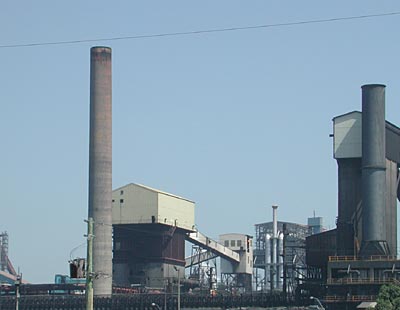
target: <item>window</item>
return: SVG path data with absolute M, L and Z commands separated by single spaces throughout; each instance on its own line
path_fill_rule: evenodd
M 236 243 L 237 247 L 241 247 L 242 243 L 241 244 L 241 240 L 237 240 Z
M 227 247 L 229 247 L 229 240 L 225 240 L 224 242 L 224 246 Z
M 230 245 L 231 243 L 231 247 L 235 247 L 235 240 L 231 240 Z
M 124 191 L 122 189 L 120 192 L 120 195 L 123 195 L 124 193 Z
M 124 201 L 124 199 L 120 199 L 120 200 L 121 205 Z

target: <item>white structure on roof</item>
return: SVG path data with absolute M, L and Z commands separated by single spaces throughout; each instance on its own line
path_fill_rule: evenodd
M 144 224 L 155 223 L 178 227 L 186 230 L 193 231 L 195 223 L 194 216 L 195 203 L 187 199 L 142 185 L 131 183 L 113 191 L 112 200 L 112 215 L 113 225 L 118 224 Z
M 362 113 L 358 111 L 354 111 L 352 112 L 338 116 L 333 119 L 334 127 L 334 133 L 333 137 L 334 143 L 334 159 L 343 158 L 360 158 L 362 149 L 361 139 L 362 131 Z

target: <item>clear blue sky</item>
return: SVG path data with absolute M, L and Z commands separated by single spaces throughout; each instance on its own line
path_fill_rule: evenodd
M 400 47 L 399 43 L 400 15 L 393 16 L 293 26 L 182 36 L 36 47 L 0 48 L 0 137 L 2 141 L 0 191 L 0 231 L 8 231 L 10 239 L 10 257 L 29 282 L 52 282 L 55 273 L 68 273 L 69 252 L 84 241 L 87 210 L 89 98 L 89 50 L 92 45 L 105 45 L 113 48 L 113 189 L 131 182 L 140 183 L 188 198 L 196 202 L 196 222 L 200 231 L 213 238 L 231 232 L 254 234 L 254 224 L 272 220 L 271 204 L 280 205 L 278 213 L 281 220 L 303 223 L 312 215 L 323 216 L 327 227 L 334 228 L 337 209 L 337 167 L 332 155 L 332 117 L 360 108 L 360 86 L 367 83 L 387 84 L 386 119 L 400 125 Z M 0 13 L 0 45 L 77 40 L 294 22 L 400 11 L 399 1 L 234 1 L 63 1 L 3 1 Z M 72 255 L 84 255 L 86 251 L 82 248 Z

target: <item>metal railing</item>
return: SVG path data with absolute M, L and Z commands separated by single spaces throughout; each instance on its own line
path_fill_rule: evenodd
M 327 284 L 400 284 L 400 281 L 396 279 L 393 278 L 381 279 L 358 278 L 352 279 L 354 278 L 329 278 L 331 279 L 327 279 Z
M 260 293 L 233 295 L 201 295 L 185 293 L 180 295 L 180 304 L 182 308 L 219 308 L 223 309 L 232 308 L 243 308 L 247 307 L 260 308 L 272 308 L 294 306 L 303 306 L 309 304 L 309 300 L 305 300 L 295 301 L 294 297 L 276 293 L 277 294 Z M 126 294 L 124 295 L 114 295 L 111 297 L 94 297 L 94 310 L 155 310 L 153 304 L 157 304 L 162 308 L 168 310 L 178 310 L 178 298 L 176 294 Z M 21 296 L 19 299 L 19 310 L 86 310 L 85 295 L 51 295 L 31 296 Z M 0 296 L 0 310 L 15 310 L 16 299 L 15 296 Z
M 392 256 L 394 255 L 389 256 L 379 255 L 372 255 L 370 256 L 329 256 L 329 261 L 332 262 L 351 261 L 398 261 L 397 256 Z
M 376 295 L 358 295 L 344 296 L 332 295 L 330 296 L 325 296 L 324 301 L 324 302 L 328 303 L 339 302 L 352 302 L 371 301 L 375 301 L 377 297 Z

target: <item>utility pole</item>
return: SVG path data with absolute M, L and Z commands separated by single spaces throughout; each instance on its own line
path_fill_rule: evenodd
M 15 306 L 15 310 L 19 310 L 19 306 L 20 292 L 20 288 L 22 276 L 21 274 L 18 274 L 15 281 L 15 289 L 16 299 Z
M 167 282 L 165 281 L 168 281 L 164 279 L 164 310 L 167 310 Z
M 287 226 L 285 222 L 283 225 L 283 251 L 282 255 L 283 259 L 282 258 L 283 266 L 283 293 L 286 300 L 287 298 L 287 274 L 286 255 L 286 248 L 287 234 L 288 236 L 287 230 Z
M 178 268 L 178 310 L 181 310 L 180 303 L 180 271 Z
M 93 310 L 93 237 L 94 239 L 93 230 L 93 218 L 89 217 L 88 221 L 84 221 L 88 223 L 87 236 L 86 234 L 87 240 L 87 249 L 86 270 L 86 292 L 85 290 L 86 298 L 86 310 Z
M 178 277 L 178 299 L 177 310 L 181 310 L 180 303 L 180 269 L 175 266 L 174 265 L 174 269 L 177 271 Z

